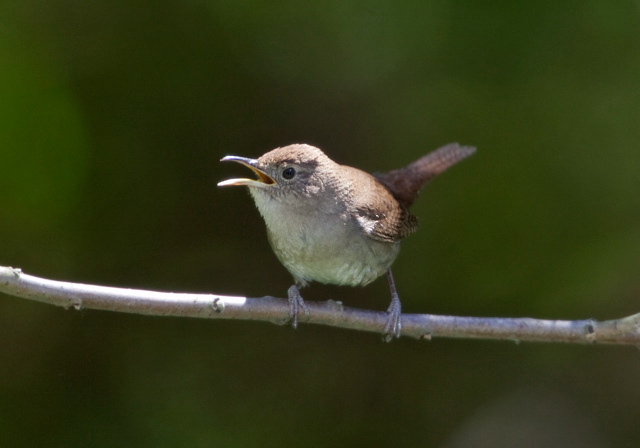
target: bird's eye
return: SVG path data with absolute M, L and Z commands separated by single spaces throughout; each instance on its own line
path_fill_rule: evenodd
M 282 175 L 283 178 L 289 180 L 295 177 L 296 173 L 295 169 L 292 167 L 288 167 L 283 170 Z

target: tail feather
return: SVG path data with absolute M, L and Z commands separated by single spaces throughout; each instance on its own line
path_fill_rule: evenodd
M 415 201 L 424 185 L 434 177 L 443 172 L 460 161 L 471 155 L 475 152 L 476 148 L 469 146 L 461 146 L 457 143 L 450 143 L 430 153 L 402 168 L 383 173 L 378 173 L 374 176 L 388 188 L 395 198 L 408 207 Z

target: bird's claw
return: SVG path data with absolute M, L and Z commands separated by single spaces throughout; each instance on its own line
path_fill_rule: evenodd
M 309 315 L 310 311 L 308 307 L 304 301 L 301 295 L 297 286 L 294 285 L 289 288 L 288 293 L 288 298 L 290 309 L 290 318 L 291 326 L 295 329 L 297 329 L 298 323 L 298 313 L 301 308 L 305 315 Z
M 393 294 L 391 303 L 387 311 L 388 315 L 388 319 L 386 324 L 384 328 L 383 337 L 384 342 L 390 342 L 394 337 L 399 338 L 401 334 L 402 327 L 401 314 L 401 304 L 399 298 L 397 294 Z

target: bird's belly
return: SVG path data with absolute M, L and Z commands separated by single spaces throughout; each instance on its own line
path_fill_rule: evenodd
M 269 231 L 269 239 L 275 253 L 279 259 L 295 278 L 298 283 L 304 284 L 313 281 L 330 284 L 357 286 L 368 284 L 386 272 L 397 256 L 399 251 L 399 243 L 383 242 L 374 240 L 362 233 L 339 226 L 331 232 L 326 232 L 326 226 L 321 233 L 310 232 L 288 233 L 286 238 L 275 238 L 273 233 Z

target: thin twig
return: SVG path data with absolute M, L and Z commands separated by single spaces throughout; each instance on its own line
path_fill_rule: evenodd
M 25 274 L 19 269 L 0 267 L 0 292 L 19 297 L 68 308 L 105 310 L 148 315 L 267 321 L 284 326 L 289 320 L 289 305 L 287 299 L 271 297 L 251 298 L 210 294 L 169 293 L 99 286 L 49 280 Z M 601 343 L 640 346 L 640 313 L 620 319 L 599 322 L 594 320 L 565 321 L 524 318 L 494 318 L 446 316 L 422 314 L 402 314 L 402 335 L 419 339 L 429 339 L 436 337 L 488 339 L 502 340 L 579 343 Z M 299 321 L 303 322 L 369 332 L 382 333 L 387 319 L 387 313 L 346 307 L 339 302 L 330 300 L 325 302 L 307 302 L 310 310 L 310 315 L 300 314 Z

